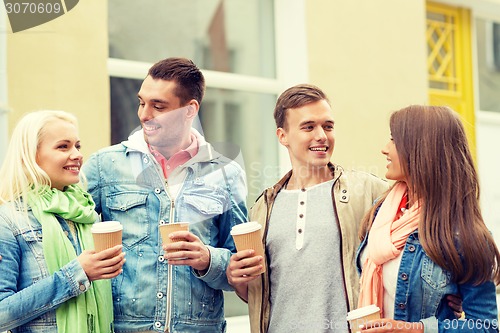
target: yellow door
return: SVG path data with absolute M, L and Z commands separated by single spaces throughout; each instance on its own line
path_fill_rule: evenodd
M 429 2 L 427 2 L 427 33 L 428 55 L 427 62 L 429 78 L 429 103 L 433 105 L 445 105 L 450 107 L 461 115 L 473 154 L 475 157 L 475 119 L 473 90 L 471 35 L 471 21 L 470 10 Z

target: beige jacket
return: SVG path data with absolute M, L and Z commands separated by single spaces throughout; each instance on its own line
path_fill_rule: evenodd
M 363 216 L 371 207 L 375 199 L 387 190 L 390 184 L 368 173 L 352 171 L 345 171 L 339 166 L 335 166 L 330 163 L 329 167 L 334 177 L 334 183 L 332 187 L 332 202 L 334 206 L 341 236 L 340 242 L 342 249 L 342 258 L 341 262 L 344 279 L 344 290 L 338 290 L 345 293 L 348 312 L 357 307 L 359 279 L 355 264 L 355 255 L 359 244 L 358 233 L 358 228 Z M 266 257 L 265 259 L 266 273 L 262 274 L 261 278 L 250 282 L 248 288 L 248 301 L 251 331 L 253 333 L 266 333 L 268 329 L 270 314 L 269 270 Z M 280 190 L 285 187 L 292 174 L 291 170 L 274 186 L 265 190 L 257 200 L 250 212 L 250 220 L 259 222 L 263 227 L 263 243 L 265 246 L 269 219 L 275 198 Z

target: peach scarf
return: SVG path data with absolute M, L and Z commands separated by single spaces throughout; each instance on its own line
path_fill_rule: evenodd
M 413 231 L 417 229 L 420 215 L 420 207 L 418 203 L 413 204 L 399 219 L 395 220 L 398 213 L 399 206 L 403 197 L 407 191 L 407 185 L 403 182 L 397 182 L 382 204 L 372 226 L 368 236 L 367 253 L 367 258 L 364 263 L 360 283 L 360 293 L 358 307 L 374 304 L 378 306 L 383 314 L 383 300 L 384 290 L 382 272 L 382 265 L 388 261 L 398 257 L 404 246 L 408 237 Z

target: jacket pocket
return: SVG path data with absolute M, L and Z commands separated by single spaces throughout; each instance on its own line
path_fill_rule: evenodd
M 31 229 L 21 230 L 21 233 L 17 236 L 22 248 L 23 255 L 23 259 L 21 262 L 20 271 L 21 275 L 18 281 L 18 287 L 21 289 L 28 287 L 49 275 L 47 267 L 45 263 L 45 259 L 43 251 L 42 238 L 43 240 L 42 229 Z
M 451 273 L 443 269 L 432 261 L 430 258 L 424 255 L 422 262 L 421 277 L 423 281 L 422 286 L 423 298 L 426 302 L 425 310 L 426 316 L 435 315 L 445 294 L 447 294 L 450 287 L 451 279 Z
M 428 285 L 434 289 L 442 289 L 446 287 L 450 283 L 451 279 L 451 272 L 446 271 L 436 264 L 428 257 L 424 256 L 422 263 L 421 277 Z
M 27 230 L 22 232 L 20 235 L 24 241 L 25 241 L 27 246 L 33 254 L 36 260 L 44 260 L 43 255 L 43 251 L 42 242 L 43 238 L 42 233 L 42 229 L 29 229 Z
M 222 214 L 224 205 L 222 196 L 218 196 L 213 193 L 207 194 L 202 193 L 192 194 L 188 194 L 186 193 L 183 198 L 187 206 L 194 208 L 190 210 L 189 215 L 193 214 L 196 216 L 191 216 L 190 222 L 200 222 L 214 217 Z
M 110 213 L 110 219 L 118 221 L 123 224 L 123 244 L 128 247 L 132 247 L 148 238 L 150 234 L 150 224 L 148 220 L 147 208 L 146 206 L 148 194 L 147 192 L 135 191 L 131 191 L 127 192 L 121 192 L 107 196 L 106 203 Z

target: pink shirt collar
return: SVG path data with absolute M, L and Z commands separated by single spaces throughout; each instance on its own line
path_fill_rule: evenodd
M 148 144 L 148 147 L 150 151 L 162 168 L 164 176 L 167 180 L 173 170 L 180 166 L 188 161 L 198 153 L 198 140 L 195 134 L 191 132 L 191 144 L 187 148 L 176 153 L 172 155 L 170 159 L 166 159 L 161 153 Z

